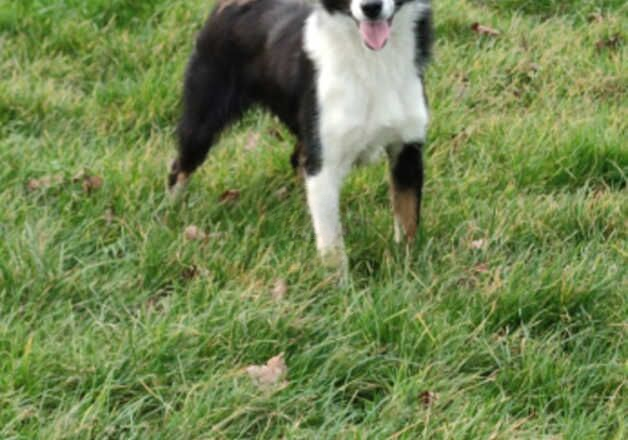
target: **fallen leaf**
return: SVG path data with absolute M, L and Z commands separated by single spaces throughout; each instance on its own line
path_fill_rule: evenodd
M 226 191 L 219 197 L 219 201 L 222 203 L 234 202 L 240 198 L 240 191 L 236 189 L 231 189 Z
M 31 191 L 42 189 L 47 189 L 53 186 L 61 184 L 64 181 L 63 176 L 59 175 L 53 176 L 45 176 L 38 179 L 31 179 L 27 184 L 27 188 Z
M 103 184 L 103 180 L 101 177 L 97 176 L 86 176 L 82 183 L 82 187 L 85 192 L 90 192 L 101 188 Z
M 282 353 L 267 361 L 265 365 L 260 366 L 256 365 L 249 366 L 245 370 L 251 378 L 255 384 L 262 388 L 266 388 L 278 385 L 284 379 L 287 374 L 287 367 L 284 358 L 284 354 Z
M 260 138 L 260 134 L 257 132 L 253 132 L 248 135 L 248 137 L 245 146 L 245 150 L 250 151 L 257 149 L 259 142 Z
M 488 265 L 485 263 L 481 263 L 473 268 L 474 272 L 479 273 L 489 273 L 490 271 Z
M 489 27 L 480 24 L 480 23 L 476 22 L 472 24 L 471 29 L 475 32 L 480 35 L 490 36 L 495 37 L 500 35 L 499 31 Z
M 85 192 L 90 192 L 98 189 L 102 187 L 103 183 L 103 179 L 98 176 L 89 174 L 84 171 L 80 171 L 72 177 L 72 182 L 76 183 L 80 182 L 82 187 Z
M 275 283 L 273 288 L 271 292 L 273 300 L 279 301 L 284 299 L 288 291 L 288 285 L 285 279 L 278 279 Z
M 207 238 L 207 234 L 196 226 L 197 225 L 191 225 L 187 227 L 186 228 L 184 232 L 184 236 L 187 240 L 192 241 L 201 241 L 206 239 Z
M 429 407 L 433 405 L 439 398 L 439 396 L 437 393 L 427 390 L 429 391 L 425 391 L 420 394 L 420 398 L 422 403 L 425 407 Z
M 471 242 L 471 248 L 479 250 L 484 248 L 486 246 L 487 242 L 485 239 L 478 239 L 480 240 L 475 240 Z
M 600 51 L 605 48 L 612 49 L 618 49 L 623 43 L 623 37 L 618 33 L 614 34 L 614 35 L 598 41 L 596 45 L 597 50 Z

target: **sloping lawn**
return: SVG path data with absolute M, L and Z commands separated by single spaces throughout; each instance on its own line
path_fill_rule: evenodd
M 195 36 L 210 8 L 210 2 L 199 0 L 0 0 L 0 439 L 236 438 L 619 439 L 627 437 L 628 319 L 628 129 L 627 8 L 622 1 L 436 0 L 437 45 L 426 83 L 432 109 L 430 141 L 425 154 L 427 179 L 420 238 L 409 250 L 393 245 L 386 168 L 381 164 L 353 172 L 343 195 L 343 215 L 353 283 L 341 289 L 319 267 L 302 185 L 288 163 L 294 138 L 270 116 L 255 111 L 229 131 L 193 180 L 185 203 L 171 207 L 164 197 L 166 167 L 172 157 L 183 70 Z M 283 353 L 288 369 L 287 384 L 260 391 L 243 369 Z M 474 21 L 501 32 L 497 37 L 479 35 L 470 29 Z M 187 240 L 183 231 L 194 224 L 206 239 Z M 240 196 L 219 200 L 229 190 L 240 190 Z

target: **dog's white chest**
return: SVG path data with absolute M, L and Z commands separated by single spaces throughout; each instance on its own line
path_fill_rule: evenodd
M 425 137 L 428 115 L 421 82 L 414 63 L 415 44 L 414 37 L 414 17 L 409 10 L 406 15 L 398 14 L 387 47 L 377 52 L 373 52 L 363 46 L 354 23 L 344 17 L 319 16 L 315 13 L 308 20 L 305 33 L 305 49 L 313 60 L 317 70 L 317 91 L 319 107 L 319 132 L 325 156 L 343 156 L 336 158 L 354 161 L 359 157 L 370 156 L 374 149 L 397 143 L 422 141 Z

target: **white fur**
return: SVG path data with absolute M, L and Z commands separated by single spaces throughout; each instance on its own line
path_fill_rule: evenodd
M 319 116 L 319 136 L 322 153 L 322 169 L 316 176 L 307 178 L 306 184 L 309 204 L 317 237 L 318 248 L 324 256 L 331 249 L 343 249 L 339 210 L 339 194 L 342 181 L 353 164 L 365 157 L 371 157 L 379 148 L 424 140 L 428 122 L 428 113 L 421 83 L 415 63 L 415 23 L 426 7 L 419 3 L 405 4 L 395 15 L 388 44 L 380 51 L 372 51 L 363 44 L 358 28 L 353 18 L 344 14 L 330 14 L 321 8 L 315 10 L 307 20 L 305 29 L 304 48 L 316 67 Z
M 341 271 L 343 277 L 347 277 L 347 263 L 342 236 L 342 228 L 339 219 L 339 200 L 342 181 L 348 169 L 340 167 L 324 167 L 317 175 L 306 178 L 306 185 L 307 197 L 317 241 L 317 247 L 326 264 L 335 267 Z

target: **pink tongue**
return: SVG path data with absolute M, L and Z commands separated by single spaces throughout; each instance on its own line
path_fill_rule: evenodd
M 362 38 L 368 47 L 374 50 L 379 50 L 384 47 L 389 37 L 390 31 L 390 26 L 386 20 L 382 20 L 378 21 L 361 21 L 359 27 Z

